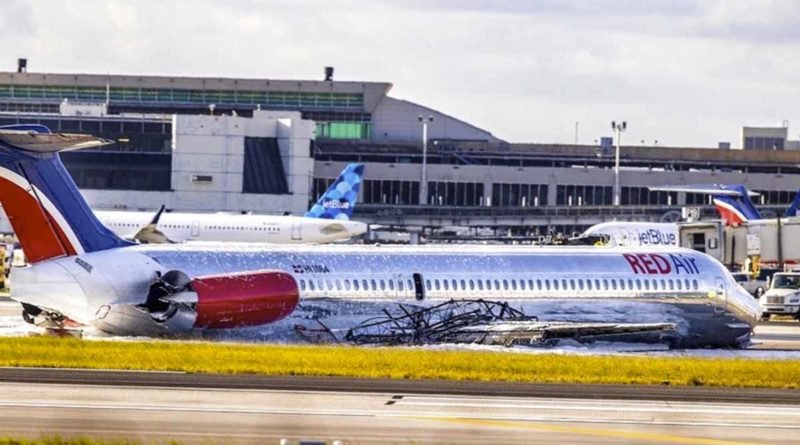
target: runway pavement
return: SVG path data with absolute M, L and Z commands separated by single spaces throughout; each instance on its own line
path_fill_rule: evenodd
M 426 394 L 407 392 L 263 390 L 256 389 L 139 387 L 84 384 L 25 384 L 17 382 L 1 382 L 0 387 L 0 433 L 15 435 L 36 435 L 43 433 L 133 438 L 145 441 L 174 439 L 189 442 L 219 442 L 252 443 L 277 442 L 280 438 L 316 440 L 343 440 L 347 443 L 622 443 L 683 443 L 694 444 L 755 443 L 795 443 L 800 437 L 800 404 L 690 402 L 580 398 L 580 390 L 574 392 L 576 398 L 529 397 Z

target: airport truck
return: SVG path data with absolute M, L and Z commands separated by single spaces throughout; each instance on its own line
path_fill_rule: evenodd
M 762 315 L 763 319 L 769 319 L 771 315 L 779 314 L 782 315 L 790 315 L 800 320 L 800 272 L 778 272 L 773 275 L 769 288 L 761 299 Z

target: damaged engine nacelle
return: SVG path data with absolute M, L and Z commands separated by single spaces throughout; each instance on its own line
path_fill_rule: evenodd
M 146 302 L 137 308 L 148 313 L 156 323 L 163 325 L 168 331 L 182 331 L 194 328 L 221 329 L 260 325 L 280 320 L 293 312 L 299 301 L 299 290 L 296 282 L 291 275 L 278 271 L 256 271 L 204 276 L 193 278 L 179 270 L 173 270 L 166 273 L 157 281 L 150 286 Z

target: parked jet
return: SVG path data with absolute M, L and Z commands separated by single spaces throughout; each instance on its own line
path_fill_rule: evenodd
M 119 236 L 147 243 L 202 241 L 293 243 L 325 243 L 348 239 L 367 232 L 367 224 L 350 220 L 362 181 L 364 164 L 349 164 L 312 208 L 303 216 L 250 215 L 242 214 L 163 213 L 163 206 L 155 218 L 151 212 L 115 211 L 94 211 L 98 219 Z
M 580 235 L 580 237 L 607 237 L 607 244 L 612 246 L 675 247 L 679 246 L 679 231 L 677 223 L 661 223 L 618 221 L 612 221 L 593 225 Z
M 540 248 L 525 246 L 382 247 L 349 245 L 274 246 L 234 244 L 135 245 L 116 236 L 95 217 L 59 159 L 57 151 L 102 145 L 107 141 L 84 135 L 51 134 L 45 126 L 24 126 L 0 131 L 0 199 L 32 265 L 12 271 L 12 298 L 23 304 L 25 320 L 43 326 L 89 325 L 110 333 L 129 335 L 170 334 L 196 329 L 213 329 L 266 324 L 290 315 L 302 298 L 305 304 L 329 301 L 335 310 L 346 311 L 349 306 L 363 304 L 380 311 L 382 302 L 401 301 L 423 304 L 468 296 L 502 299 L 517 302 L 552 302 L 563 307 L 566 314 L 587 314 L 606 320 L 610 315 L 597 311 L 606 306 L 629 323 L 645 325 L 661 322 L 674 325 L 668 341 L 681 346 L 746 346 L 761 310 L 720 263 L 705 255 L 685 249 L 654 249 Z
M 708 194 L 712 196 L 712 200 L 720 216 L 728 225 L 735 224 L 741 224 L 748 221 L 764 219 L 750 198 L 752 196 L 759 196 L 759 194 L 748 190 L 746 186 L 740 184 L 734 185 L 726 185 L 712 184 L 714 185 L 680 186 L 648 187 L 653 191 L 676 191 L 690 193 Z M 797 211 L 800 204 L 800 190 L 799 190 L 789 208 L 785 212 L 784 217 L 797 216 Z
M 610 245 L 617 246 L 678 246 L 680 242 L 679 237 L 679 228 L 677 223 L 661 223 L 618 221 L 600 223 L 592 226 L 582 233 L 580 237 L 603 236 L 607 237 Z M 742 224 L 749 221 L 762 220 L 762 216 L 749 197 L 759 195 L 750 191 L 743 185 L 712 185 L 700 186 L 681 186 L 649 187 L 654 191 L 679 191 L 689 193 L 697 193 L 710 194 L 720 216 L 728 224 Z M 797 216 L 797 211 L 800 206 L 800 190 L 785 213 L 785 217 Z

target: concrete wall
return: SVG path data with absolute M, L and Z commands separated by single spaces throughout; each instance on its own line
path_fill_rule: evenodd
M 372 138 L 378 140 L 421 140 L 422 134 L 422 126 L 418 119 L 419 115 L 434 117 L 434 121 L 428 125 L 428 139 L 455 139 L 500 141 L 489 132 L 437 111 L 408 101 L 384 97 L 373 113 L 373 121 Z
M 300 119 L 300 112 L 255 111 L 253 118 L 231 116 L 173 115 L 172 166 L 172 192 L 155 192 L 108 190 L 83 190 L 84 195 L 94 209 L 115 209 L 149 210 L 164 204 L 177 211 L 214 212 L 218 211 L 239 212 L 244 211 L 279 214 L 286 212 L 300 214 L 307 211 L 313 166 L 309 148 L 314 129 L 314 122 Z M 277 138 L 290 194 L 242 194 L 244 156 L 244 140 L 245 136 Z M 210 176 L 212 181 L 197 181 L 196 176 Z

